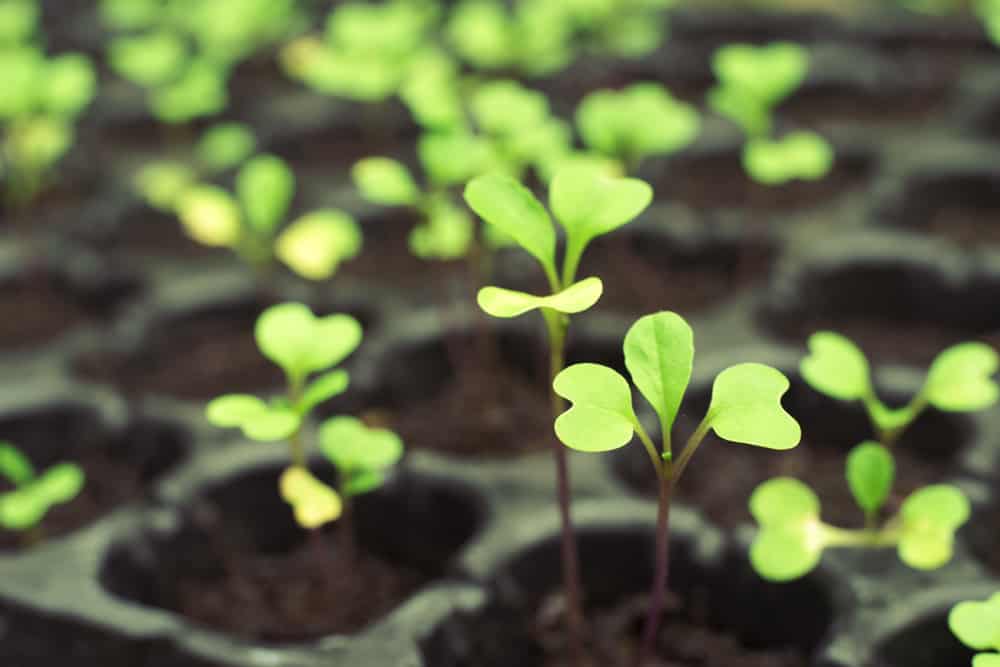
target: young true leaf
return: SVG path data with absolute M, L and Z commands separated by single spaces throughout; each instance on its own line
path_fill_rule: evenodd
M 751 496 L 749 509 L 761 527 L 752 544 L 750 553 L 752 566 L 763 578 L 773 581 L 789 581 L 800 577 L 812 570 L 819 563 L 825 544 L 822 525 L 819 519 L 820 509 L 819 500 L 809 487 L 795 479 L 783 477 L 772 479 L 758 486 Z
M 301 382 L 308 374 L 324 370 L 342 361 L 361 343 L 362 331 L 360 323 L 349 315 L 337 314 L 319 318 L 315 317 L 308 307 L 299 303 L 284 303 L 269 308 L 258 318 L 255 328 L 255 337 L 259 348 L 264 355 L 283 369 L 293 382 Z
M 396 160 L 380 157 L 370 157 L 361 160 L 355 164 L 351 171 L 353 179 L 364 198 L 374 203 L 390 206 L 414 205 L 420 197 L 420 191 L 406 166 Z
M 177 200 L 177 214 L 187 234 L 200 243 L 212 247 L 231 247 L 238 243 L 241 237 L 242 217 L 237 203 L 230 194 L 220 187 L 208 185 L 198 185 L 184 191 Z
M 796 179 L 808 181 L 819 180 L 828 174 L 834 163 L 834 151 L 828 142 L 821 136 L 812 132 L 796 131 L 788 134 L 781 139 L 773 140 L 760 137 L 751 138 L 743 147 L 742 158 L 744 167 L 754 180 L 767 185 L 780 185 Z
M 808 341 L 809 354 L 800 362 L 800 372 L 803 378 L 811 387 L 824 394 L 842 400 L 861 400 L 871 395 L 870 373 L 868 363 L 863 353 L 855 344 L 845 337 L 831 331 L 823 331 L 812 334 Z
M 958 603 L 949 613 L 948 624 L 953 634 L 965 645 L 975 650 L 982 651 L 1000 651 L 1000 592 L 985 601 L 966 601 Z
M 631 441 L 637 420 L 632 407 L 631 390 L 627 381 L 615 371 L 599 364 L 579 363 L 568 367 L 557 375 L 553 383 L 553 389 L 560 396 L 572 402 L 573 406 L 555 420 L 555 431 L 560 440 L 570 448 L 587 452 L 600 452 L 613 450 L 624 446 Z
M 321 375 L 311 382 L 304 391 L 298 406 L 299 413 L 304 415 L 308 413 L 319 404 L 344 392 L 349 384 L 349 375 L 345 370 L 337 369 Z
M 974 411 L 984 409 L 996 403 L 1000 391 L 992 377 L 998 369 L 998 357 L 996 351 L 983 343 L 963 343 L 946 349 L 935 358 L 929 370 L 923 393 L 929 403 L 940 410 L 951 411 Z
M 886 448 L 874 441 L 867 441 L 855 447 L 848 455 L 846 467 L 846 477 L 853 496 L 860 507 L 868 514 L 876 513 L 884 504 L 891 490 L 895 472 L 894 458 Z
M 19 486 L 35 478 L 35 470 L 29 459 L 9 442 L 0 442 L 0 477 L 5 478 L 15 486 Z
M 634 323 L 627 333 L 624 342 L 624 353 L 625 363 L 635 385 L 659 415 L 662 432 L 669 434 L 691 375 L 694 355 L 693 332 L 685 320 L 674 312 L 661 312 L 643 317 Z
M 283 472 L 279 481 L 279 488 L 281 496 L 292 508 L 297 523 L 307 529 L 316 529 L 339 518 L 343 509 L 343 503 L 339 495 L 332 489 L 312 475 L 306 468 L 298 466 L 290 466 Z
M 717 376 L 713 385 L 712 397 L 705 421 L 721 438 L 734 442 L 781 450 L 791 449 L 799 443 L 801 436 L 800 424 L 783 409 L 780 400 L 789 387 L 788 379 L 774 368 L 759 363 L 744 363 L 727 368 Z
M 351 417 L 335 417 L 324 422 L 320 428 L 320 449 L 337 468 L 342 477 L 342 493 L 348 497 L 371 491 L 382 483 L 386 470 L 394 465 L 402 458 L 404 444 L 394 432 L 384 429 L 370 428 L 358 419 Z
M 275 255 L 299 275 L 311 280 L 325 280 L 336 272 L 341 263 L 354 257 L 360 252 L 363 238 L 357 223 L 346 213 L 332 208 L 310 212 L 289 225 L 275 241 Z
M 216 172 L 232 168 L 244 161 L 256 150 L 257 142 L 252 130 L 246 125 L 239 123 L 222 123 L 214 126 L 205 132 L 196 145 L 195 150 L 198 161 L 211 171 Z
M 286 164 L 278 158 L 270 155 L 259 155 L 246 163 L 239 171 L 236 178 L 236 191 L 245 212 L 249 224 L 260 232 L 269 233 L 278 226 L 288 210 L 295 188 L 294 175 Z
M 489 315 L 500 318 L 512 318 L 538 308 L 546 308 L 567 314 L 573 314 L 585 311 L 594 305 L 599 299 L 604 288 L 600 278 L 592 277 L 583 280 L 553 295 L 540 297 L 522 292 L 495 287 L 485 287 L 480 290 L 477 296 L 478 305 Z
M 955 531 L 968 520 L 970 513 L 969 501 L 957 488 L 944 484 L 927 486 L 911 494 L 904 502 L 900 511 L 902 525 L 898 548 L 900 558 L 912 568 L 925 570 L 933 569 L 943 566 L 951 559 Z

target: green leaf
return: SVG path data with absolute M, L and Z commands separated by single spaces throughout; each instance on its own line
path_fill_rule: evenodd
M 361 324 L 353 317 L 343 314 L 336 314 L 318 318 L 303 304 L 290 302 L 273 306 L 264 311 L 258 319 L 255 328 L 255 338 L 263 355 L 284 369 L 292 380 L 303 380 L 309 373 L 322 371 L 339 363 L 358 347 L 362 337 Z
M 363 240 L 361 230 L 352 217 L 341 211 L 333 209 L 324 209 L 309 213 L 296 220 L 284 230 L 275 242 L 275 254 L 299 275 L 310 280 L 324 280 L 333 276 L 341 263 L 357 256 L 361 249 Z
M 766 136 L 770 132 L 772 123 L 770 110 L 765 104 L 751 96 L 745 94 L 738 88 L 726 86 L 716 86 L 709 90 L 707 97 L 709 107 L 719 114 L 729 119 L 735 123 L 744 131 L 747 136 L 756 137 Z
M 503 4 L 494 0 L 463 0 L 451 11 L 445 32 L 450 44 L 461 57 L 477 68 L 489 69 L 501 67 L 510 63 L 515 59 L 517 49 L 515 29 Z
M 339 518 L 343 510 L 343 503 L 339 495 L 332 489 L 312 475 L 307 469 L 299 466 L 290 466 L 283 472 L 279 481 L 280 496 L 291 506 L 297 523 L 305 529 L 316 529 Z
M 108 52 L 110 65 L 121 76 L 141 86 L 148 87 L 163 85 L 179 77 L 187 61 L 188 50 L 182 37 L 173 31 L 160 30 L 154 32 L 133 36 L 119 36 L 111 40 Z
M 498 162 L 492 143 L 484 138 L 463 130 L 446 132 L 425 133 L 419 139 L 417 148 L 420 161 L 431 183 L 440 186 L 451 186 L 464 183 L 475 177 L 490 171 Z
M 503 80 L 489 81 L 479 86 L 472 95 L 470 104 L 473 116 L 481 129 L 488 134 L 501 135 L 515 135 L 540 125 L 549 119 L 549 103 L 544 94 L 525 88 L 514 80 Z
M 821 179 L 828 174 L 834 164 L 834 151 L 830 144 L 821 136 L 813 132 L 797 131 L 788 134 L 778 141 L 765 138 L 751 138 L 744 146 L 742 156 L 744 168 L 754 180 L 766 185 L 780 185 L 796 179 L 808 181 L 813 181 Z
M 986 653 L 984 654 L 980 654 L 973 657 L 972 667 L 1000 667 L 1000 654 L 992 653 Z M 1000 26 L 998 26 L 997 32 L 1000 36 Z M 996 42 L 1000 41 L 1000 39 L 995 38 L 994 41 Z M 1000 19 L 996 22 L 1000 25 Z
M 10 530 L 20 531 L 30 529 L 39 523 L 49 508 L 48 504 L 41 498 L 32 492 L 31 486 L 19 490 L 0 495 L 0 526 Z
M 33 479 L 35 475 L 35 470 L 29 459 L 13 445 L 7 442 L 0 442 L 0 474 L 16 486 L 19 486 Z
M 220 65 L 201 59 L 191 61 L 178 78 L 156 88 L 152 91 L 150 102 L 153 111 L 161 121 L 168 123 L 181 123 L 218 113 L 223 110 L 228 102 L 227 83 L 227 72 Z
M 157 161 L 144 166 L 140 169 L 135 178 L 135 187 L 149 205 L 161 211 L 172 212 L 180 196 L 195 183 L 196 175 L 193 169 L 181 163 L 168 161 Z
M 953 634 L 964 644 L 970 648 L 977 650 L 1000 650 L 1000 594 L 996 594 L 986 601 L 968 601 L 960 602 L 951 609 L 948 619 L 949 626 Z
M 301 417 L 295 412 L 289 409 L 271 406 L 263 412 L 249 418 L 240 425 L 245 436 L 253 440 L 263 442 L 272 442 L 285 440 L 292 436 L 301 427 Z
M 358 161 L 351 170 L 352 178 L 364 198 L 374 203 L 391 206 L 414 205 L 420 197 L 420 191 L 406 166 L 393 159 L 381 157 L 370 157 Z
M 820 501 L 811 488 L 797 479 L 786 477 L 777 477 L 760 484 L 752 494 L 749 503 L 751 513 L 760 526 L 777 526 L 814 520 L 820 516 Z
M 40 173 L 45 172 L 60 159 L 73 144 L 74 136 L 73 126 L 68 122 L 53 116 L 33 116 L 21 121 L 10 124 L 7 135 L 6 148 L 9 161 L 21 168 L 27 168 Z
M 252 130 L 249 126 L 241 123 L 228 122 L 218 124 L 208 129 L 202 136 L 196 146 L 195 150 L 198 161 L 212 172 L 218 172 L 235 167 L 248 158 L 256 150 L 257 142 Z
M 340 368 L 324 374 L 318 377 L 309 384 L 304 391 L 297 407 L 300 414 L 304 415 L 309 413 L 316 406 L 344 392 L 349 384 L 349 374 Z
M 345 482 L 350 483 L 350 490 L 345 489 L 346 495 L 354 495 L 374 489 L 367 484 L 380 483 L 383 477 L 381 473 L 398 462 L 403 454 L 403 442 L 394 432 L 384 429 L 370 428 L 354 417 L 342 416 L 329 419 L 322 424 L 319 431 L 320 449 L 345 477 Z
M 198 185 L 185 190 L 177 199 L 177 214 L 188 235 L 198 242 L 211 247 L 234 247 L 239 241 L 242 235 L 242 223 L 238 204 L 229 193 L 220 187 L 207 185 Z
M 477 295 L 477 301 L 481 309 L 491 316 L 501 318 L 513 318 L 535 309 L 546 308 L 567 314 L 573 314 L 585 311 L 594 305 L 599 299 L 604 288 L 600 278 L 592 277 L 583 280 L 554 295 L 541 297 L 517 291 L 490 286 L 482 288 Z
M 96 93 L 97 79 L 90 59 L 80 54 L 64 54 L 48 61 L 41 91 L 41 104 L 49 112 L 59 116 L 74 117 L 90 103 Z
M 68 502 L 72 500 L 81 492 L 85 482 L 85 475 L 80 467 L 71 463 L 59 463 L 49 468 L 33 482 L 31 483 L 32 491 L 49 506 Z
M 847 458 L 846 475 L 849 486 L 858 505 L 867 513 L 877 512 L 884 504 L 891 490 L 895 473 L 895 465 L 893 455 L 878 442 L 866 441 L 853 448 Z
M 207 420 L 213 425 L 225 428 L 238 427 L 268 410 L 267 404 L 256 396 L 245 394 L 229 394 L 214 399 L 207 404 L 205 415 Z
M 43 78 L 45 63 L 43 55 L 37 48 L 32 46 L 0 50 L 0 72 L 4 73 L 5 87 L 5 94 L 0 97 L 0 118 L 11 119 L 26 115 L 32 111 L 37 99 L 39 83 Z
M 4 46 L 30 40 L 35 33 L 39 17 L 39 8 L 34 0 L 4 0 L 0 5 L 0 45 Z
M 860 400 L 872 395 L 869 366 L 862 351 L 846 337 L 831 331 L 822 331 L 810 335 L 808 342 L 809 354 L 800 362 L 800 372 L 804 380 L 814 389 L 819 392 L 840 400 Z
M 163 6 L 159 0 L 101 0 L 99 6 L 100 15 L 103 22 L 110 27 L 117 30 L 132 30 L 154 26 L 163 14 Z
M 666 311 L 642 317 L 634 323 L 625 336 L 624 345 L 625 363 L 633 382 L 660 417 L 662 433 L 669 434 L 691 376 L 694 354 L 693 332 L 685 320 L 676 313 Z
M 434 199 L 428 206 L 428 217 L 412 229 L 408 237 L 408 245 L 411 252 L 419 258 L 429 260 L 453 260 L 465 257 L 474 238 L 474 230 L 473 221 L 466 211 L 453 204 L 447 197 Z
M 929 403 L 940 410 L 960 412 L 982 410 L 995 404 L 1000 390 L 992 377 L 998 369 L 998 356 L 994 349 L 982 343 L 971 342 L 954 345 L 940 353 L 931 364 L 923 393 Z
M 751 512 L 761 527 L 751 546 L 751 564 L 761 577 L 773 581 L 790 581 L 805 575 L 819 564 L 825 545 L 823 526 L 819 519 L 819 500 L 810 488 L 796 479 L 781 477 L 769 480 L 757 487 L 751 496 L 749 503 Z
M 547 274 L 556 275 L 555 264 L 555 252 L 556 238 L 554 228 L 547 212 L 530 191 L 512 177 L 499 175 L 486 175 L 474 179 L 465 187 L 464 198 L 472 210 L 484 220 L 512 238 L 524 249 L 541 263 Z
M 632 439 L 637 419 L 632 408 L 631 391 L 627 381 L 615 371 L 605 366 L 591 363 L 580 363 L 569 366 L 558 374 L 553 383 L 553 390 L 560 396 L 572 402 L 572 406 L 555 420 L 555 433 L 562 443 L 573 449 L 586 452 L 600 452 L 613 450 L 627 445 Z
M 910 567 L 923 570 L 936 569 L 946 564 L 952 556 L 955 531 L 968 520 L 970 509 L 969 501 L 957 488 L 947 485 L 931 485 L 914 492 L 904 502 L 900 510 L 902 525 L 898 548 L 900 558 Z
M 727 368 L 716 377 L 706 421 L 719 437 L 734 442 L 781 450 L 791 449 L 799 443 L 801 436 L 800 424 L 783 409 L 780 400 L 789 387 L 788 379 L 776 369 L 759 363 L 744 363 Z
M 713 71 L 724 86 L 737 90 L 743 95 L 753 98 L 768 107 L 773 107 L 801 85 L 809 69 L 809 51 L 804 47 L 795 43 L 778 41 L 762 46 L 755 46 L 748 44 L 729 44 L 717 49 L 712 59 Z
M 260 233 L 270 235 L 280 224 L 288 210 L 295 190 L 295 181 L 294 174 L 283 160 L 271 155 L 259 155 L 248 161 L 239 171 L 236 178 L 236 191 L 251 226 Z

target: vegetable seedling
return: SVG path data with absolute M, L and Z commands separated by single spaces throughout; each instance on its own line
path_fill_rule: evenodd
M 236 197 L 217 185 L 195 185 L 184 190 L 176 199 L 176 212 L 188 235 L 203 245 L 228 248 L 261 274 L 278 258 L 299 275 L 310 280 L 325 280 L 334 274 L 341 263 L 357 255 L 363 242 L 360 228 L 348 214 L 336 209 L 322 209 L 310 212 L 296 219 L 279 232 L 291 204 L 295 188 L 294 174 L 284 161 L 272 155 L 262 154 L 247 161 L 236 174 Z
M 465 200 L 478 216 L 514 241 L 539 262 L 548 282 L 552 294 L 541 296 L 490 286 L 479 290 L 477 301 L 485 312 L 495 317 L 512 318 L 536 309 L 541 312 L 547 328 L 550 363 L 550 383 L 563 369 L 569 316 L 587 310 L 598 301 L 603 288 L 600 278 L 592 277 L 577 282 L 576 276 L 581 257 L 591 241 L 626 224 L 647 208 L 652 199 L 652 189 L 642 180 L 610 177 L 600 169 L 579 165 L 560 169 L 553 178 L 549 190 L 549 202 L 553 214 L 566 233 L 566 247 L 560 271 L 557 265 L 555 228 L 547 211 L 531 192 L 515 179 L 501 175 L 485 175 L 472 180 L 465 189 Z M 562 560 L 569 640 L 572 653 L 580 657 L 583 622 L 577 552 L 571 517 L 569 469 L 565 450 L 554 440 L 557 491 L 562 527 Z M 563 404 L 559 394 L 552 392 L 553 416 L 562 413 Z
M 37 537 L 39 525 L 49 511 L 57 505 L 70 502 L 79 495 L 85 482 L 85 475 L 79 466 L 67 462 L 57 463 L 39 474 L 24 454 L 9 442 L 0 442 L 0 476 L 13 486 L 12 490 L 0 493 L 0 528 Z
M 759 363 L 742 363 L 723 370 L 715 379 L 708 411 L 675 458 L 671 432 L 690 379 L 694 355 L 693 332 L 685 320 L 676 313 L 664 311 L 639 318 L 627 332 L 624 342 L 625 363 L 634 385 L 658 415 L 663 445 L 658 449 L 637 417 L 632 405 L 632 387 L 623 376 L 609 367 L 592 363 L 577 363 L 558 373 L 553 383 L 555 393 L 571 402 L 572 406 L 555 420 L 555 433 L 565 446 L 581 452 L 608 452 L 628 445 L 637 434 L 648 455 L 660 483 L 656 528 L 655 571 L 648 610 L 636 664 L 642 666 L 651 652 L 659 626 L 667 582 L 669 547 L 669 518 L 673 493 L 688 464 L 710 431 L 726 441 L 778 450 L 788 450 L 800 443 L 800 426 L 782 407 L 781 398 L 789 388 L 788 379 L 776 369 Z
M 950 610 L 948 621 L 949 627 L 956 638 L 971 649 L 981 652 L 974 656 L 971 667 L 1000 667 L 1000 592 L 984 601 L 962 601 Z

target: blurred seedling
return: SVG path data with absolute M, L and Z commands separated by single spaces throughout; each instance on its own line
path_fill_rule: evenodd
M 66 462 L 57 463 L 39 474 L 25 455 L 10 442 L 0 442 L 0 479 L 13 489 L 0 491 L 0 528 L 20 533 L 26 545 L 37 541 L 42 538 L 40 523 L 53 507 L 70 502 L 78 496 L 85 483 L 85 476 L 81 468 L 75 464 Z
M 796 180 L 816 181 L 825 177 L 834 165 L 834 150 L 823 137 L 813 132 L 801 130 L 788 133 L 781 137 L 775 137 L 774 112 L 778 105 L 799 88 L 805 79 L 809 66 L 809 52 L 804 46 L 790 42 L 775 42 L 762 46 L 736 43 L 720 47 L 713 56 L 712 66 L 719 83 L 708 94 L 709 106 L 738 125 L 746 135 L 742 156 L 743 168 L 754 180 L 765 185 L 780 185 Z
M 674 492 L 688 464 L 710 431 L 726 441 L 777 450 L 788 450 L 799 444 L 801 433 L 798 423 L 782 408 L 781 399 L 790 386 L 786 377 L 776 369 L 759 363 L 742 363 L 720 371 L 713 384 L 711 400 L 705 415 L 676 456 L 672 444 L 672 428 L 690 380 L 694 356 L 693 332 L 685 320 L 676 313 L 664 311 L 639 318 L 628 331 L 623 343 L 625 364 L 634 385 L 658 415 L 663 444 L 658 449 L 637 416 L 632 404 L 632 385 L 616 371 L 602 364 L 577 363 L 558 373 L 553 383 L 554 392 L 571 402 L 571 407 L 555 420 L 555 433 L 568 448 L 583 452 L 607 452 L 627 446 L 637 434 L 658 477 L 659 497 L 656 528 L 655 571 L 648 610 L 636 665 L 643 665 L 653 649 L 661 617 L 667 584 L 669 544 L 669 516 Z
M 965 645 L 979 653 L 973 657 L 972 667 L 1000 667 L 1000 593 L 997 593 L 985 601 L 962 601 L 950 610 L 948 621 L 949 626 L 953 634 Z
M 348 214 L 336 209 L 320 209 L 304 214 L 281 229 L 289 211 L 295 190 L 295 177 L 286 163 L 275 156 L 262 154 L 249 159 L 235 175 L 235 196 L 220 186 L 199 184 L 186 188 L 176 199 L 176 212 L 187 233 L 196 241 L 208 246 L 229 248 L 260 275 L 265 275 L 277 257 L 296 273 L 309 280 L 324 280 L 332 276 L 343 262 L 357 255 L 363 242 L 360 228 Z
M 549 203 L 553 214 L 566 233 L 566 246 L 560 268 L 556 255 L 556 229 L 546 209 L 525 186 L 510 176 L 494 174 L 477 177 L 466 186 L 464 196 L 471 209 L 488 224 L 510 238 L 539 262 L 549 285 L 551 294 L 540 296 L 493 286 L 483 287 L 476 298 L 481 309 L 497 318 L 513 318 L 534 310 L 540 311 L 547 327 L 551 382 L 563 369 L 569 316 L 591 308 L 600 298 L 603 288 L 600 278 L 592 277 L 577 281 L 576 275 L 581 257 L 592 240 L 623 226 L 647 208 L 652 199 L 652 189 L 642 180 L 610 177 L 604 169 L 588 165 L 575 165 L 559 170 L 552 179 L 549 189 Z M 562 562 L 567 611 L 568 644 L 574 657 L 582 654 L 583 617 L 576 546 L 570 512 L 570 486 L 567 456 L 563 447 L 553 440 L 557 477 L 557 494 L 562 520 Z M 553 416 L 559 415 L 564 408 L 559 395 L 552 392 Z

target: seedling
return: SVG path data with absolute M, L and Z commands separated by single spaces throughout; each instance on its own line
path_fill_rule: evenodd
M 14 208 L 22 208 L 38 196 L 48 183 L 53 169 L 69 150 L 75 141 L 75 122 L 80 113 L 90 104 L 96 90 L 96 77 L 90 60 L 84 55 L 69 52 L 48 58 L 41 48 L 36 33 L 38 9 L 34 2 L 3 0 L 0 4 L 0 71 L 8 88 L 0 101 L 0 128 L 3 132 L 0 147 L 0 177 L 5 182 L 4 201 Z
M 853 496 L 865 518 L 865 529 L 849 530 L 826 524 L 820 520 L 820 501 L 810 487 L 792 478 L 777 478 L 761 484 L 750 499 L 750 508 L 761 529 L 751 549 L 751 562 L 762 577 L 778 581 L 796 579 L 814 569 L 826 547 L 896 548 L 902 561 L 913 568 L 927 570 L 943 567 L 951 558 L 954 533 L 969 517 L 969 502 L 958 488 L 942 484 L 927 486 L 912 493 L 902 503 L 897 513 L 884 522 L 880 521 L 893 487 L 896 466 L 891 449 L 911 423 L 929 406 L 952 412 L 981 410 L 995 404 L 999 391 L 991 377 L 998 367 L 996 352 L 982 343 L 963 343 L 947 349 L 933 361 L 922 389 L 902 408 L 889 408 L 877 396 L 871 383 L 869 365 L 863 353 L 849 339 L 832 332 L 818 332 L 809 338 L 810 354 L 801 361 L 800 374 L 813 389 L 839 400 L 863 402 L 876 434 L 877 441 L 866 441 L 853 448 L 847 458 L 846 479 Z
M 212 185 L 197 185 L 187 188 L 176 199 L 177 214 L 187 233 L 195 240 L 207 246 L 230 248 L 244 261 L 260 273 L 264 272 L 277 257 L 299 275 L 310 280 L 324 280 L 333 275 L 341 263 L 357 255 L 361 248 L 362 238 L 360 228 L 348 214 L 336 209 L 320 209 L 303 215 L 279 231 L 289 209 L 295 190 L 295 175 L 282 160 L 274 156 L 263 154 L 250 159 L 236 174 L 236 197 L 221 187 Z
M 549 190 L 551 211 L 566 233 L 566 248 L 560 271 L 557 266 L 555 229 L 549 214 L 529 190 L 508 175 L 485 175 L 472 180 L 465 189 L 465 201 L 484 221 L 512 239 L 539 262 L 549 284 L 551 295 L 540 296 L 494 287 L 486 287 L 479 291 L 478 304 L 486 313 L 499 318 L 515 317 L 539 309 L 546 324 L 550 355 L 550 382 L 563 370 L 569 316 L 589 309 L 600 297 L 603 287 L 599 278 L 593 277 L 577 282 L 576 275 L 581 257 L 591 241 L 624 225 L 640 214 L 652 201 L 652 189 L 641 180 L 609 177 L 604 171 L 584 165 L 562 168 L 553 178 Z M 580 655 L 583 621 L 576 547 L 570 511 L 570 483 L 566 451 L 553 441 L 557 480 L 557 491 L 562 523 L 562 559 L 569 637 L 573 655 Z M 559 394 L 552 393 L 554 417 L 562 412 L 563 404 Z
M 671 431 L 691 375 L 694 355 L 693 332 L 685 320 L 676 313 L 664 311 L 640 318 L 627 332 L 624 342 L 625 363 L 634 385 L 659 416 L 663 447 L 658 449 L 637 417 L 632 405 L 632 389 L 628 381 L 612 368 L 592 363 L 577 363 L 558 373 L 553 383 L 554 391 L 573 405 L 555 420 L 555 433 L 565 446 L 581 452 L 608 452 L 628 445 L 637 434 L 648 454 L 659 481 L 654 583 L 636 665 L 643 665 L 651 650 L 658 630 L 667 582 L 669 543 L 669 515 L 674 491 L 690 460 L 711 430 L 726 441 L 778 450 L 792 449 L 800 442 L 800 426 L 783 408 L 780 401 L 790 382 L 778 370 L 759 363 L 743 363 L 725 369 L 715 379 L 708 411 L 675 459 Z
M 627 173 L 635 173 L 644 158 L 656 155 L 669 155 L 682 149 L 695 141 L 700 129 L 700 118 L 693 107 L 672 97 L 662 85 L 651 83 L 639 83 L 619 91 L 601 90 L 589 94 L 582 101 L 576 111 L 576 120 L 583 142 L 591 150 L 620 162 Z
M 987 34 L 994 44 L 1000 46 L 1000 0 L 977 0 L 974 4 L 975 13 L 979 18 Z
M 708 94 L 708 103 L 715 111 L 730 119 L 742 128 L 747 138 L 742 157 L 744 169 L 755 180 L 766 185 L 780 185 L 796 179 L 811 181 L 822 179 L 833 168 L 834 150 L 822 136 L 809 131 L 797 131 L 775 139 L 773 114 L 776 107 L 798 88 L 805 79 L 809 65 L 809 52 L 800 45 L 788 42 L 775 42 L 761 47 L 745 44 L 730 44 L 718 49 L 714 55 L 712 65 L 719 82 Z
M 10 443 L 0 441 L 0 476 L 13 486 L 13 490 L 0 493 L 0 527 L 7 530 L 21 532 L 27 535 L 34 533 L 45 516 L 54 506 L 72 501 L 82 490 L 85 480 L 84 472 L 75 464 L 63 462 L 52 466 L 39 474 L 25 455 Z
M 985 601 L 963 601 L 952 608 L 948 620 L 951 631 L 961 642 L 973 650 L 980 651 L 973 659 L 972 667 L 1000 667 L 1000 592 Z

